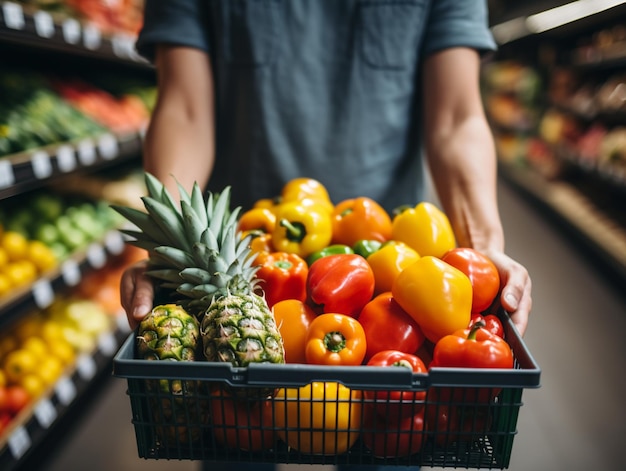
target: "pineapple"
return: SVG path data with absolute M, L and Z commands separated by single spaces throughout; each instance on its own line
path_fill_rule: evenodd
M 164 446 L 175 446 L 179 443 L 197 442 L 201 436 L 202 426 L 208 418 L 208 403 L 203 384 L 197 381 L 172 379 L 146 380 L 146 388 L 150 393 L 151 409 L 153 413 L 158 437 Z M 155 307 L 150 314 L 143 319 L 138 328 L 136 339 L 137 352 L 139 357 L 146 360 L 184 361 L 194 361 L 199 352 L 200 340 L 199 324 L 196 318 L 174 303 Z
M 149 251 L 150 270 L 146 273 L 158 280 L 158 286 L 172 294 L 172 302 L 179 304 L 200 321 L 204 355 L 208 361 L 228 362 L 237 367 L 244 367 L 254 362 L 284 363 L 283 342 L 273 316 L 264 298 L 254 293 L 258 267 L 253 265 L 254 256 L 249 247 L 249 239 L 241 237 L 237 230 L 237 219 L 241 208 L 230 211 L 230 187 L 226 187 L 220 194 L 208 193 L 206 202 L 197 182 L 189 195 L 179 184 L 180 206 L 154 176 L 146 173 L 145 178 L 148 195 L 142 198 L 147 213 L 130 207 L 112 206 L 140 230 L 123 230 L 132 239 L 129 243 Z

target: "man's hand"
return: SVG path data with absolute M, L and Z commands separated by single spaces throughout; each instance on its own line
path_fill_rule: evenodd
M 525 267 L 520 264 L 503 253 L 498 251 L 487 252 L 484 252 L 492 261 L 498 269 L 503 287 L 501 293 L 501 305 L 506 311 L 510 313 L 512 321 L 521 335 L 524 335 L 527 326 L 532 305 L 531 291 L 532 285 L 529 274 Z
M 124 271 L 120 286 L 120 296 L 122 305 L 126 312 L 129 324 L 131 329 L 135 329 L 139 324 L 143 318 L 151 312 L 153 306 L 154 294 L 154 288 L 152 280 L 145 274 L 147 269 L 148 264 L 147 260 L 143 260 L 132 265 Z

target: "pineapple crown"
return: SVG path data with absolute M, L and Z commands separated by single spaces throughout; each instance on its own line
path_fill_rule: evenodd
M 177 182 L 180 199 L 178 203 L 156 177 L 146 172 L 145 179 L 147 194 L 141 198 L 146 211 L 113 204 L 112 208 L 134 225 L 136 229 L 124 229 L 120 231 L 129 237 L 128 243 L 146 250 L 149 256 L 149 269 L 146 273 L 157 281 L 158 287 L 178 295 L 176 301 L 191 312 L 203 313 L 214 299 L 229 294 L 247 294 L 254 291 L 257 281 L 255 275 L 259 267 L 254 265 L 248 237 L 241 237 L 237 229 L 240 206 L 230 211 L 230 187 L 226 186 L 221 193 L 208 192 L 205 198 L 196 181 L 190 194 Z

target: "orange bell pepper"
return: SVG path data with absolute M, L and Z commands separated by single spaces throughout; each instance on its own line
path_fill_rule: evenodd
M 260 267 L 256 274 L 259 281 L 258 288 L 262 290 L 265 296 L 267 303 L 270 308 L 278 302 L 287 299 L 295 299 L 301 301 L 305 301 L 307 296 L 306 285 L 308 273 L 308 266 L 305 260 L 296 254 L 283 252 L 259 252 L 256 257 L 255 264 L 259 265 Z
M 238 222 L 238 230 L 242 232 L 254 230 L 259 230 L 265 233 L 271 233 L 274 229 L 276 218 L 275 214 L 269 208 L 252 208 L 241 215 Z
M 338 455 L 347 452 L 354 444 L 358 438 L 363 414 L 362 409 L 362 391 L 352 390 L 342 384 L 334 382 L 313 382 L 298 388 L 280 389 L 274 398 L 274 423 L 279 437 L 290 447 L 306 454 Z
M 328 313 L 320 315 L 313 320 L 307 332 L 305 352 L 307 363 L 325 365 L 359 365 L 364 361 L 366 350 L 366 341 L 364 329 L 357 320 L 347 315 L 336 313 Z
M 433 204 L 428 202 L 423 202 L 412 208 L 402 209 L 392 220 L 392 239 L 403 242 L 417 251 L 420 256 L 431 255 L 440 258 L 448 251 L 456 246 L 456 239 L 447 215 Z
M 254 231 L 248 231 L 242 233 L 242 238 L 250 234 L 250 238 L 249 247 L 253 253 L 265 252 L 269 252 L 273 251 L 272 240 L 271 234 L 268 234 L 261 231 L 256 230 Z
M 276 323 L 283 339 L 283 343 L 286 363 L 306 363 L 305 349 L 307 332 L 310 325 L 316 317 L 315 312 L 305 303 L 299 300 L 293 299 L 287 299 L 276 303 L 273 307 L 273 312 Z
M 466 328 L 471 318 L 472 296 L 472 286 L 470 280 L 463 272 L 443 261 L 433 256 L 425 256 L 405 268 L 397 277 L 392 286 L 392 293 L 394 298 L 400 305 L 419 325 L 427 339 L 435 343 L 441 338 L 458 330 Z
M 375 294 L 379 294 L 391 290 L 393 282 L 402 270 L 416 261 L 420 258 L 419 254 L 409 246 L 402 242 L 390 241 L 377 251 L 373 253 L 366 259 L 374 274 L 375 282 Z
M 392 230 L 392 220 L 388 213 L 375 201 L 367 197 L 360 197 L 346 200 L 345 200 L 336 205 L 333 211 L 332 216 L 333 243 L 338 244 L 353 245 L 360 240 L 364 239 L 385 242 L 391 238 Z

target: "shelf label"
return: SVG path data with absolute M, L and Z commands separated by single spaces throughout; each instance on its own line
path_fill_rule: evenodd
M 9 187 L 14 184 L 15 181 L 12 164 L 9 160 L 0 160 L 0 188 L 5 188 Z
M 62 27 L 63 37 L 66 42 L 70 44 L 75 44 L 79 43 L 81 31 L 80 24 L 77 20 L 70 18 L 63 21 Z
M 55 386 L 55 391 L 60 403 L 65 406 L 69 406 L 75 398 L 77 394 L 76 388 L 74 384 L 69 377 L 63 377 L 58 380 Z
M 41 309 L 44 309 L 51 305 L 54 299 L 54 293 L 50 281 L 44 278 L 42 278 L 33 283 L 32 288 L 32 293 L 36 306 Z
M 88 25 L 84 26 L 83 33 L 83 43 L 86 48 L 92 50 L 98 49 L 101 44 L 101 33 L 99 29 L 93 25 Z
M 54 23 L 51 15 L 44 11 L 38 10 L 33 16 L 36 31 L 39 36 L 45 38 L 50 38 L 54 36 L 55 30 Z
M 64 261 L 61 267 L 61 271 L 64 282 L 67 286 L 76 286 L 80 281 L 82 277 L 80 269 L 78 264 L 74 259 L 69 259 Z
M 20 4 L 10 2 L 5 2 L 2 8 L 3 12 L 4 22 L 7 27 L 11 29 L 20 30 L 24 29 L 25 25 L 25 20 L 23 10 Z
M 63 145 L 58 148 L 56 153 L 57 159 L 57 163 L 60 170 L 65 173 L 73 171 L 76 167 L 76 161 L 74 151 L 71 146 Z
M 19 425 L 13 432 L 9 438 L 8 441 L 9 448 L 14 459 L 19 460 L 26 452 L 31 446 L 32 442 L 30 437 L 26 429 L 23 425 Z
M 97 156 L 95 147 L 93 141 L 90 139 L 85 139 L 78 143 L 77 149 L 78 157 L 79 162 L 84 166 L 88 166 L 94 164 Z
M 106 356 L 112 356 L 116 353 L 117 349 L 117 343 L 114 336 L 112 332 L 105 332 L 100 334 L 98 338 L 98 345 L 101 352 Z
M 125 243 L 121 233 L 117 231 L 110 231 L 106 234 L 104 243 L 106 248 L 110 253 L 114 255 L 118 255 L 122 253 L 125 247 Z
M 42 398 L 34 408 L 34 414 L 37 420 L 42 428 L 47 429 L 53 424 L 57 417 L 57 412 L 51 401 L 47 398 Z
M 77 372 L 81 379 L 85 381 L 89 381 L 94 378 L 97 371 L 97 366 L 92 356 L 87 354 L 81 354 L 77 360 L 76 366 Z
M 34 152 L 31 156 L 31 163 L 34 176 L 38 179 L 44 179 L 48 178 L 52 175 L 53 171 L 52 166 L 49 155 L 45 151 L 41 151 Z
M 104 248 L 99 243 L 93 243 L 88 246 L 86 258 L 90 265 L 90 266 L 96 269 L 102 268 L 105 265 L 107 257 Z
M 108 160 L 114 159 L 119 154 L 118 144 L 117 140 L 114 135 L 110 134 L 104 134 L 99 138 L 98 143 L 98 148 L 101 155 L 103 159 Z

